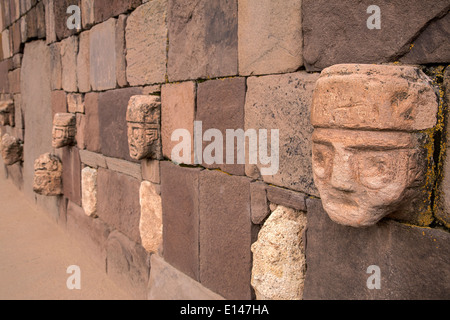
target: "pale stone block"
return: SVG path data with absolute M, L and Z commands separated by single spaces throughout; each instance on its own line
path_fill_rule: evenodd
M 162 243 L 162 232 L 163 228 L 162 223 L 162 210 L 161 197 L 156 188 L 155 185 L 147 181 L 142 181 L 140 188 L 140 198 L 141 214 L 139 227 L 142 245 L 148 252 L 156 253 Z
M 82 170 L 82 206 L 84 210 L 85 214 L 91 217 L 96 217 L 97 213 L 97 177 L 98 173 L 97 169 L 94 169 L 90 167 L 87 167 Z

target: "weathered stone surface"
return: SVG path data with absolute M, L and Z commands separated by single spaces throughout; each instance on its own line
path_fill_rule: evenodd
M 50 61 L 51 65 L 51 89 L 54 90 L 61 90 L 62 88 L 62 73 L 61 52 L 60 43 L 53 43 L 49 45 L 49 48 L 51 57 Z
M 130 158 L 127 134 L 127 128 L 126 115 L 128 103 L 132 96 L 141 94 L 141 88 L 125 88 L 100 93 L 98 97 L 98 108 L 101 113 L 99 117 L 101 146 L 101 153 L 110 157 L 123 159 L 131 161 L 136 161 Z
M 95 22 L 98 23 L 106 20 L 112 17 L 117 16 L 122 13 L 126 13 L 127 11 L 131 11 L 141 5 L 142 0 L 95 0 L 94 10 L 95 18 Z
M 302 36 L 302 25 L 301 0 L 294 0 L 284 1 L 283 5 L 269 0 L 245 0 L 239 2 L 239 73 L 243 75 L 281 73 L 296 71 L 303 63 L 302 48 L 303 41 Z
M 106 161 L 105 157 L 103 155 L 85 150 L 80 150 L 80 156 L 82 163 L 93 168 L 97 168 L 101 167 L 103 168 L 107 168 Z
M 10 166 L 14 164 L 23 160 L 23 143 L 16 138 L 9 135 L 10 134 L 4 134 L 1 140 L 1 152 L 4 164 Z
M 86 148 L 85 141 L 86 140 L 84 136 L 86 133 L 86 128 L 85 130 L 86 122 L 86 116 L 83 114 L 80 113 L 76 114 L 76 134 L 75 138 L 76 142 L 76 146 L 81 150 L 83 150 Z
M 306 252 L 308 270 L 306 274 L 304 290 L 304 299 L 374 299 L 378 300 L 390 299 L 414 300 L 431 299 L 448 299 L 450 295 L 449 279 L 450 275 L 450 255 L 450 238 L 449 233 L 436 229 L 413 227 L 405 225 L 392 221 L 383 221 L 375 226 L 363 229 L 357 229 L 336 224 L 331 221 L 322 207 L 320 200 L 307 199 L 308 211 L 308 224 Z M 370 265 L 375 265 L 380 268 L 381 278 L 381 290 L 368 290 L 367 283 L 371 274 L 365 273 Z
M 305 65 L 308 71 L 319 70 L 332 65 L 342 63 L 372 63 L 393 62 L 406 53 L 420 32 L 425 26 L 434 19 L 440 17 L 449 10 L 448 3 L 444 1 L 436 2 L 424 2 L 419 0 L 409 1 L 404 0 L 393 3 L 387 0 L 378 1 L 376 5 L 381 9 L 381 29 L 368 29 L 367 21 L 373 13 L 366 13 L 369 6 L 375 3 L 366 0 L 356 4 L 350 1 L 331 3 L 325 0 L 304 0 L 302 5 L 304 41 L 304 55 Z M 430 45 L 439 52 L 439 44 L 433 41 Z M 409 59 L 409 63 L 418 63 L 423 60 L 418 55 L 418 60 Z M 448 49 L 448 41 L 444 41 L 443 45 L 446 55 L 445 45 Z M 411 22 L 406 24 L 405 20 Z
M 297 210 L 302 211 L 306 211 L 305 194 L 286 189 L 280 188 L 273 186 L 267 186 L 267 197 L 270 202 L 276 204 L 280 205 Z
M 0 62 L 0 93 L 9 93 L 9 85 L 8 72 L 12 63 L 10 59 L 6 60 L 4 60 Z
M 15 94 L 20 93 L 20 72 L 21 74 L 20 68 L 14 70 L 9 72 L 8 75 L 10 87 L 10 92 L 11 94 Z
M 237 14 L 238 6 L 236 0 L 223 2 L 206 0 L 196 1 L 174 0 L 169 2 L 169 32 L 170 42 L 168 60 L 168 76 L 170 82 L 175 81 L 202 78 L 212 78 L 236 75 L 238 71 L 238 18 Z
M 195 280 L 200 281 L 199 272 L 199 193 L 198 189 L 200 168 L 186 168 L 180 167 L 170 162 L 165 161 L 161 163 L 161 191 L 163 215 L 163 229 L 164 259 L 176 268 Z
M 136 243 L 140 243 L 139 223 L 140 217 L 139 195 L 140 181 L 126 175 L 109 170 L 99 168 L 97 181 L 98 185 L 98 198 L 97 213 L 99 217 L 108 224 L 123 233 Z
M 61 80 L 62 88 L 67 92 L 78 92 L 77 67 L 78 41 L 78 36 L 72 36 L 66 39 L 65 39 L 60 42 L 61 58 L 61 68 L 62 76 Z
M 107 272 L 109 276 L 125 290 L 132 294 L 135 299 L 147 299 L 147 287 L 149 279 L 150 267 L 150 256 L 141 245 L 137 244 L 118 231 L 113 231 L 109 236 L 107 242 Z
M 166 72 L 167 40 L 168 35 L 167 22 L 167 0 L 155 0 L 142 5 L 133 12 L 127 20 L 126 35 L 127 53 L 126 57 L 127 61 L 127 79 L 131 86 L 165 82 Z
M 84 98 L 82 94 L 70 93 L 67 96 L 67 101 L 68 111 L 72 113 L 84 113 L 85 111 Z
M 227 164 L 227 143 L 235 138 L 228 138 L 226 130 L 231 129 L 235 130 L 244 129 L 244 111 L 246 87 L 245 78 L 233 78 L 231 79 L 206 81 L 198 85 L 197 105 L 196 120 L 202 122 L 203 133 L 210 129 L 216 129 L 220 131 L 224 139 L 223 143 L 219 142 L 220 150 L 223 154 L 223 158 L 214 157 L 216 163 L 212 164 L 206 163 L 203 158 L 203 166 L 209 168 L 219 168 L 224 171 L 236 175 L 245 175 L 245 166 L 243 162 L 239 163 L 239 157 L 246 149 L 241 147 L 235 142 L 234 145 L 234 159 L 233 164 Z M 204 157 L 207 155 L 208 146 L 212 142 L 203 142 L 203 153 Z
M 248 88 L 245 106 L 245 130 L 254 129 L 268 129 L 267 136 L 272 135 L 272 129 L 279 129 L 279 168 L 278 173 L 271 175 L 265 175 L 261 177 L 265 182 L 318 196 L 318 193 L 314 185 L 311 166 L 311 137 L 313 129 L 310 123 L 310 108 L 314 86 L 319 76 L 315 74 L 308 74 L 303 72 L 289 74 L 247 78 L 247 84 Z M 258 159 L 258 165 L 246 164 L 246 174 L 251 177 L 256 178 L 260 176 L 261 169 L 269 166 L 263 166 Z M 272 143 L 268 143 L 268 155 L 270 153 Z
M 302 300 L 304 282 L 306 270 L 305 243 L 303 236 L 307 226 L 306 213 L 279 206 L 270 216 L 264 224 L 259 233 L 258 240 L 252 246 L 253 257 L 252 280 L 252 285 L 255 290 L 257 300 Z
M 84 142 L 86 149 L 90 151 L 99 153 L 101 149 L 100 131 L 99 104 L 99 93 L 92 92 L 85 95 L 85 123 L 84 130 L 85 128 L 84 138 Z
M 132 96 L 128 104 L 126 119 L 128 130 L 128 142 L 130 153 L 130 157 L 137 160 L 141 160 L 147 158 L 155 159 L 157 160 L 162 159 L 161 132 L 161 100 L 159 96 L 144 95 Z
M 227 299 L 251 299 L 252 295 L 250 283 L 251 273 L 252 257 L 250 248 L 252 243 L 252 228 L 250 206 L 250 180 L 245 177 L 230 176 L 222 172 L 205 170 L 200 173 L 199 194 L 199 199 L 200 228 L 199 232 L 200 242 L 200 279 L 202 284 Z M 225 196 L 233 201 L 224 201 Z
M 16 54 L 20 52 L 22 48 L 21 43 L 22 45 L 21 38 L 21 33 L 20 26 L 20 22 L 16 22 L 11 26 L 10 31 L 10 32 L 12 43 L 12 47 L 11 49 L 13 54 Z
M 65 91 L 59 90 L 55 91 L 51 91 L 51 99 L 53 119 L 54 119 L 54 116 L 58 113 L 67 113 L 67 99 Z
M 46 29 L 45 10 L 44 3 L 45 2 L 42 1 L 38 2 L 35 8 L 36 12 L 37 34 L 38 39 L 45 39 L 46 37 Z
M 80 7 L 80 0 L 53 0 L 54 18 L 55 32 L 58 40 L 66 38 L 76 33 L 78 31 L 75 29 L 69 29 L 67 26 L 67 19 L 70 17 L 67 13 L 67 8 L 72 5 L 76 5 L 76 6 Z
M 172 152 L 174 148 L 179 142 L 177 141 L 172 141 L 172 135 L 175 130 L 182 129 L 186 130 L 190 133 L 191 145 L 191 154 L 185 158 L 189 158 L 188 164 L 194 163 L 194 157 L 193 153 L 194 147 L 193 140 L 194 142 L 194 127 L 196 104 L 196 83 L 188 81 L 183 83 L 167 84 L 163 85 L 161 91 L 162 109 L 161 113 L 164 120 L 161 124 L 161 130 L 163 150 L 163 154 L 165 158 L 172 159 Z M 181 160 L 185 155 L 181 153 L 178 156 L 176 160 Z M 181 163 L 183 161 L 176 161 Z
M 15 124 L 15 110 L 14 101 L 10 99 L 6 100 L 4 100 L 0 102 L 0 125 L 3 126 L 14 126 Z
M 97 217 L 97 182 L 98 170 L 90 167 L 85 167 L 82 171 L 81 176 L 82 182 L 81 180 L 82 198 L 82 207 L 86 215 L 92 217 Z
M 198 282 L 187 276 L 173 267 L 156 254 L 151 256 L 151 266 L 148 299 L 151 300 L 222 300 L 225 299 L 204 287 Z
M 147 181 L 142 181 L 140 188 L 140 196 L 141 214 L 139 226 L 142 246 L 149 252 L 154 253 L 158 252 L 158 250 L 162 243 L 162 233 L 163 229 L 162 222 L 162 210 L 161 197 L 152 183 Z
M 116 87 L 116 27 L 117 19 L 109 19 L 109 20 L 93 27 L 90 31 L 90 78 L 91 86 L 94 91 L 99 91 L 111 89 Z
M 34 167 L 35 172 L 34 177 L 33 190 L 38 194 L 46 196 L 55 196 L 59 195 L 63 193 L 62 184 L 62 164 L 58 157 L 57 157 L 49 153 L 41 155 L 35 162 Z
M 160 161 L 154 160 L 146 159 L 142 161 L 141 160 L 141 165 L 142 177 L 143 179 L 151 182 L 156 184 L 160 184 L 161 183 L 160 172 Z
M 112 158 L 108 157 L 104 157 L 106 161 L 107 168 L 114 171 L 122 173 L 142 181 L 142 176 L 140 164 L 138 163 L 130 162 L 125 160 Z
M 125 30 L 128 16 L 124 15 L 120 15 L 117 20 L 116 31 L 116 77 L 117 83 L 119 87 L 123 87 L 128 86 L 128 83 L 126 75 L 127 62 L 126 61 L 126 50 L 127 50 L 125 41 Z
M 79 49 L 77 59 L 77 71 L 78 87 L 80 92 L 88 92 L 91 90 L 90 79 L 90 31 L 84 31 L 79 36 Z
M 94 8 L 95 0 L 81 0 L 81 12 L 83 19 L 82 18 L 82 23 L 83 29 L 86 29 L 90 27 L 94 24 L 95 20 L 95 12 Z
M 8 58 L 12 57 L 12 52 L 10 42 L 10 33 L 9 29 L 6 29 L 2 31 L 2 44 L 3 56 L 5 59 Z
M 43 2 L 44 4 L 45 14 L 46 36 L 46 43 L 48 44 L 53 43 L 57 41 L 56 33 L 56 29 L 54 11 L 54 1 L 56 0 L 44 0 Z
M 69 113 L 56 113 L 53 121 L 52 142 L 52 146 L 55 148 L 60 148 L 72 145 L 75 141 L 76 131 L 76 115 Z
M 81 186 L 81 160 L 79 154 L 79 150 L 75 147 L 67 147 L 63 149 L 62 156 L 63 171 L 62 175 L 63 183 L 63 192 L 65 196 L 71 201 L 80 206 L 82 205 Z
M 265 183 L 259 182 L 254 182 L 256 183 L 251 183 L 250 187 L 251 201 L 251 219 L 254 224 L 260 224 L 266 219 L 270 212 L 267 198 L 267 194 L 266 189 L 267 187 Z

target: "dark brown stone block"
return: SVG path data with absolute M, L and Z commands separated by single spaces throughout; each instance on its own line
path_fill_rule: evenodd
M 85 94 L 85 125 L 83 126 L 84 132 L 83 136 L 85 145 L 87 150 L 94 152 L 100 152 L 101 148 L 100 131 L 99 107 L 98 102 L 98 93 L 94 92 Z
M 227 299 L 252 299 L 252 291 L 250 283 L 251 278 L 252 258 L 251 250 L 253 226 L 251 222 L 250 201 L 250 178 L 230 176 L 218 171 L 203 170 L 200 174 L 200 183 L 199 187 L 200 195 L 200 281 L 203 285 Z
M 124 89 L 118 89 L 99 93 L 98 100 L 98 107 L 101 114 L 99 118 L 101 145 L 101 152 L 106 156 L 123 159 L 131 161 L 136 161 L 131 158 L 129 154 L 129 150 L 127 132 L 127 128 L 126 115 L 128 103 L 131 97 L 142 93 L 142 88 L 126 88 Z
M 186 168 L 178 166 L 170 162 L 161 162 L 160 166 L 161 174 L 161 189 L 163 220 L 163 249 L 164 259 L 172 265 L 195 280 L 199 281 L 199 195 L 198 190 L 200 169 Z
M 267 186 L 267 197 L 269 201 L 275 204 L 280 205 L 301 211 L 306 211 L 305 194 L 273 186 Z
M 140 186 L 140 181 L 129 176 L 99 167 L 97 182 L 98 201 L 97 206 L 97 213 L 99 217 L 108 224 L 120 231 L 136 243 L 140 243 L 140 234 L 139 230 L 140 214 L 139 192 Z
M 36 8 L 36 19 L 37 33 L 37 37 L 40 39 L 44 39 L 46 36 L 46 27 L 45 12 L 44 1 L 41 1 L 37 3 Z M 66 14 L 67 19 L 70 16 Z
M 79 153 L 79 149 L 75 147 L 64 147 L 62 154 L 63 172 L 62 176 L 63 182 L 63 192 L 66 197 L 71 201 L 81 207 L 81 161 Z
M 98 23 L 105 21 L 112 17 L 115 17 L 121 14 L 134 9 L 141 5 L 142 0 L 95 0 L 94 10 L 95 22 Z
M 72 5 L 76 5 L 81 8 L 80 4 L 81 0 L 54 0 L 54 8 L 55 30 L 58 41 L 59 40 L 63 39 L 72 35 L 78 31 L 75 29 L 70 30 L 67 26 L 67 20 L 70 16 L 70 14 L 67 14 L 67 8 Z
M 11 26 L 10 31 L 10 35 L 12 38 L 12 46 L 13 54 L 16 54 L 22 51 L 21 40 L 22 42 L 21 38 L 20 21 L 17 21 Z
M 26 33 L 27 41 L 31 40 L 29 39 L 34 39 L 38 37 L 38 27 L 37 23 L 38 23 L 37 11 L 36 7 L 33 7 L 26 15 L 25 17 L 26 21 L 26 27 L 27 29 Z M 65 19 L 64 22 L 66 21 Z
M 12 65 L 12 59 L 8 59 L 0 62 L 0 93 L 9 93 L 9 85 L 8 72 Z
M 246 83 L 245 78 L 233 78 L 208 81 L 198 84 L 196 121 L 202 121 L 203 133 L 209 129 L 217 129 L 221 131 L 223 138 L 223 155 L 222 164 L 214 164 L 210 165 L 206 164 L 204 160 L 202 165 L 208 168 L 219 168 L 226 172 L 237 175 L 245 175 L 245 164 L 238 164 L 237 143 L 235 138 L 234 159 L 234 164 L 226 164 L 226 144 L 227 140 L 226 129 L 244 129 L 244 111 L 246 88 Z M 203 151 L 208 145 L 212 142 L 203 142 Z
M 308 268 L 306 275 L 304 291 L 304 299 L 430 299 L 450 299 L 450 233 L 436 229 L 413 227 L 388 220 L 383 220 L 375 226 L 367 228 L 359 228 L 345 227 L 332 222 L 324 211 L 320 200 L 307 199 L 308 221 L 306 255 Z M 381 289 L 368 289 L 367 282 L 372 273 L 366 273 L 368 267 L 374 265 L 380 267 L 381 283 Z

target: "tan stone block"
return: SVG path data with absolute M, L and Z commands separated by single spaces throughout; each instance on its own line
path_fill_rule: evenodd
M 96 217 L 97 213 L 97 177 L 98 173 L 97 170 L 90 167 L 87 167 L 82 170 L 81 180 L 82 179 L 81 183 L 82 193 L 82 206 L 84 210 L 85 214 L 91 217 Z
M 68 111 L 72 113 L 84 113 L 85 111 L 84 96 L 81 94 L 68 94 L 67 97 L 67 101 Z
M 62 88 L 67 92 L 78 92 L 77 67 L 78 40 L 78 36 L 72 36 L 65 39 L 60 42 L 61 57 L 62 75 Z
M 79 91 L 84 93 L 91 91 L 90 78 L 90 37 L 89 31 L 85 31 L 80 34 L 79 39 L 79 49 L 77 59 L 77 69 L 78 85 Z
M 140 196 L 141 214 L 139 226 L 142 246 L 149 252 L 156 253 L 162 243 L 162 232 L 163 228 L 162 221 L 162 210 L 161 197 L 156 190 L 155 185 L 147 181 L 142 181 L 140 188 Z
M 4 164 L 10 166 L 14 164 L 23 160 L 23 143 L 18 139 L 9 135 L 10 134 L 5 134 L 1 140 L 1 152 Z

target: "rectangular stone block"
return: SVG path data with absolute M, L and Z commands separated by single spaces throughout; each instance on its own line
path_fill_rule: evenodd
M 218 143 L 223 154 L 222 159 L 214 155 L 214 164 L 208 164 L 205 158 L 209 153 L 207 147 L 212 143 L 207 141 L 203 142 L 203 162 L 202 166 L 209 168 L 219 168 L 224 171 L 236 175 L 245 175 L 245 148 L 239 148 L 237 140 L 233 137 L 227 137 L 227 130 L 244 130 L 244 110 L 246 90 L 246 83 L 245 78 L 231 78 L 233 79 L 213 80 L 204 82 L 198 84 L 197 104 L 196 121 L 202 121 L 203 133 L 210 129 L 217 129 L 222 133 L 223 139 L 222 143 Z M 234 156 L 233 164 L 227 164 L 227 143 L 235 141 L 233 150 Z M 242 155 L 244 160 L 240 164 L 238 161 Z
M 142 175 L 143 180 L 146 180 L 156 184 L 160 184 L 161 183 L 160 172 L 160 161 L 156 160 L 155 160 L 146 159 L 141 161 L 141 165 Z
M 41 2 L 38 2 L 35 8 L 36 12 L 37 24 L 37 35 L 38 39 L 45 39 L 46 37 L 46 26 L 45 13 L 45 9 L 43 1 L 39 1 Z
M 169 159 L 172 159 L 172 149 L 179 143 L 172 140 L 172 135 L 176 129 L 184 129 L 190 132 L 191 146 L 191 153 L 187 158 L 189 159 L 188 164 L 194 164 L 194 156 L 193 152 L 194 148 L 194 138 L 193 134 L 194 130 L 195 113 L 196 107 L 196 86 L 195 82 L 181 82 L 183 83 L 167 84 L 163 85 L 161 89 L 161 111 L 162 117 L 161 130 L 163 150 L 163 156 Z M 182 154 L 179 156 L 187 156 Z
M 61 72 L 62 76 L 61 80 L 62 88 L 67 92 L 76 92 L 78 91 L 77 66 L 78 42 L 78 36 L 72 36 L 65 39 L 60 42 L 61 58 Z
M 132 86 L 165 82 L 166 76 L 167 38 L 168 38 L 167 17 L 167 0 L 155 0 L 142 5 L 133 12 L 127 20 L 126 35 L 127 53 L 126 57 L 127 61 L 127 80 Z
M 76 145 L 80 151 L 86 148 L 85 143 L 86 138 L 84 137 L 86 133 L 86 116 L 83 114 L 79 113 L 77 114 L 76 115 L 76 138 L 75 136 Z
M 67 96 L 67 101 L 68 111 L 71 113 L 84 113 L 85 111 L 84 98 L 82 94 L 78 94 L 70 93 Z
M 141 5 L 142 0 L 95 0 L 94 7 L 95 22 L 97 23 L 105 21 L 112 17 L 115 17 L 119 15 L 128 11 L 131 11 Z
M 38 22 L 37 11 L 36 7 L 33 7 L 27 14 L 25 17 L 26 29 L 26 37 L 27 41 L 31 40 L 32 39 L 36 39 L 38 36 Z
M 284 1 L 282 6 L 276 2 L 269 0 L 244 0 L 239 2 L 238 12 L 239 16 L 239 73 L 242 75 L 250 75 L 294 72 L 303 64 L 302 47 L 302 23 L 301 0 L 292 0 Z M 284 20 L 284 24 L 279 22 Z
M 101 149 L 100 130 L 99 105 L 99 94 L 94 92 L 85 94 L 85 124 L 84 128 L 85 132 L 83 135 L 84 139 L 84 143 L 87 150 L 99 153 Z
M 312 174 L 311 145 L 311 138 L 313 130 L 310 121 L 310 111 L 313 91 L 319 75 L 302 72 L 296 73 L 248 78 L 247 83 L 248 87 L 245 106 L 245 130 L 254 129 L 254 130 L 267 129 L 268 145 L 267 151 L 269 156 L 272 145 L 269 139 L 274 129 L 279 130 L 279 148 L 275 151 L 279 158 L 279 169 L 276 174 L 262 175 L 262 179 L 267 183 L 287 188 L 317 196 L 318 192 L 315 187 Z M 257 166 L 246 162 L 246 174 L 253 178 L 259 178 L 261 174 L 261 169 L 269 167 L 261 164 L 259 158 Z M 262 150 L 258 150 L 259 156 Z
M 238 71 L 238 32 L 237 0 L 228 1 L 208 0 L 195 1 L 173 0 L 169 2 L 169 11 L 168 15 L 170 43 L 168 57 L 168 76 L 170 82 L 190 79 L 222 77 L 236 75 Z
M 450 284 L 448 280 L 450 276 L 450 237 L 449 233 L 438 229 L 413 227 L 388 220 L 381 221 L 377 225 L 367 228 L 357 228 L 341 226 L 331 221 L 322 207 L 321 201 L 316 199 L 307 199 L 308 214 L 308 224 L 306 248 L 307 269 L 304 290 L 304 299 L 356 300 L 397 300 L 450 299 Z M 368 270 L 371 265 L 379 267 L 380 289 L 369 290 L 367 283 L 373 284 L 374 270 Z
M 8 72 L 12 64 L 12 62 L 9 58 L 8 60 L 4 60 L 0 62 L 0 93 L 9 93 L 9 85 Z
M 63 193 L 69 200 L 73 202 L 79 206 L 81 206 L 81 161 L 78 148 L 74 147 L 65 147 L 62 154 L 63 170 L 62 176 L 63 182 Z
M 21 34 L 20 23 L 21 22 L 17 21 L 11 26 L 10 31 L 11 38 L 12 42 L 12 53 L 15 54 L 21 52 L 22 48 Z
M 50 54 L 51 74 L 51 86 L 52 90 L 61 90 L 62 88 L 62 71 L 61 56 L 61 52 L 60 43 L 54 43 L 49 45 Z
M 211 291 L 173 267 L 156 254 L 151 256 L 151 266 L 148 297 L 149 300 L 223 300 L 224 298 Z
M 165 161 L 161 163 L 161 192 L 163 216 L 163 249 L 164 259 L 176 268 L 195 280 L 199 281 L 199 189 L 199 175 L 201 170 L 197 168 L 186 168 L 180 167 L 170 162 Z
M 79 91 L 84 93 L 91 91 L 90 78 L 90 35 L 89 31 L 86 31 L 79 34 L 79 49 L 77 59 L 77 75 L 78 85 Z
M 129 156 L 129 151 L 127 131 L 126 113 L 129 100 L 132 96 L 141 94 L 142 90 L 139 88 L 123 88 L 99 93 L 98 100 L 100 129 L 101 147 L 101 153 L 109 157 L 117 158 L 131 161 L 135 161 Z
M 218 171 L 203 170 L 200 174 L 199 192 L 200 238 L 200 282 L 206 287 L 228 299 L 235 299 L 244 300 L 252 298 L 252 291 L 250 283 L 251 278 L 252 258 L 251 250 L 253 226 L 251 222 L 250 195 L 250 180 L 245 177 L 230 176 Z
M 73 35 L 78 31 L 75 29 L 69 29 L 67 26 L 67 19 L 70 17 L 67 13 L 67 8 L 72 5 L 76 5 L 76 6 L 80 7 L 80 0 L 53 0 L 54 16 L 55 33 L 58 41 Z
M 139 163 L 135 163 L 120 159 L 111 158 L 109 157 L 105 157 L 107 166 L 108 169 L 113 171 L 122 173 L 131 177 L 135 178 L 142 181 L 141 167 Z
M 21 70 L 20 68 L 9 72 L 8 74 L 10 87 L 10 92 L 11 94 L 15 94 L 20 93 L 20 76 Z
M 280 188 L 273 186 L 267 186 L 267 197 L 270 202 L 274 204 L 280 205 L 300 211 L 306 211 L 306 199 L 305 194 L 286 189 Z
M 127 65 L 126 58 L 126 49 L 127 51 L 125 40 L 125 30 L 127 19 L 127 15 L 120 15 L 117 20 L 115 46 L 116 44 L 116 75 L 117 83 L 119 87 L 123 87 L 128 86 L 128 83 L 126 75 L 126 69 Z
M 56 113 L 67 113 L 67 99 L 65 91 L 59 90 L 55 91 L 52 91 L 51 95 L 52 113 L 52 119 L 53 119 Z
M 80 154 L 81 162 L 84 164 L 93 168 L 97 168 L 101 167 L 106 169 L 107 168 L 106 161 L 105 157 L 103 155 L 89 151 L 85 150 L 80 150 Z
M 44 0 L 45 19 L 46 33 L 46 43 L 48 44 L 53 43 L 57 41 L 56 32 L 56 24 L 55 26 L 56 20 L 55 22 L 54 4 L 55 0 Z
M 99 168 L 98 173 L 98 206 L 97 211 L 99 217 L 108 224 L 124 234 L 136 243 L 140 243 L 140 234 L 139 230 L 140 212 L 139 195 L 140 181 L 127 175 L 115 172 L 107 169 Z
M 81 0 L 81 13 L 83 18 L 82 21 L 82 25 L 83 29 L 87 29 L 91 27 L 94 24 L 95 20 L 95 12 L 94 8 L 95 0 Z
M 9 29 L 6 29 L 2 31 L 2 43 L 3 59 L 12 57 L 12 51 L 10 43 L 10 33 Z
M 270 213 L 269 206 L 267 198 L 267 185 L 262 182 L 255 182 L 250 184 L 251 204 L 251 218 L 253 223 L 258 225 L 261 224 Z

